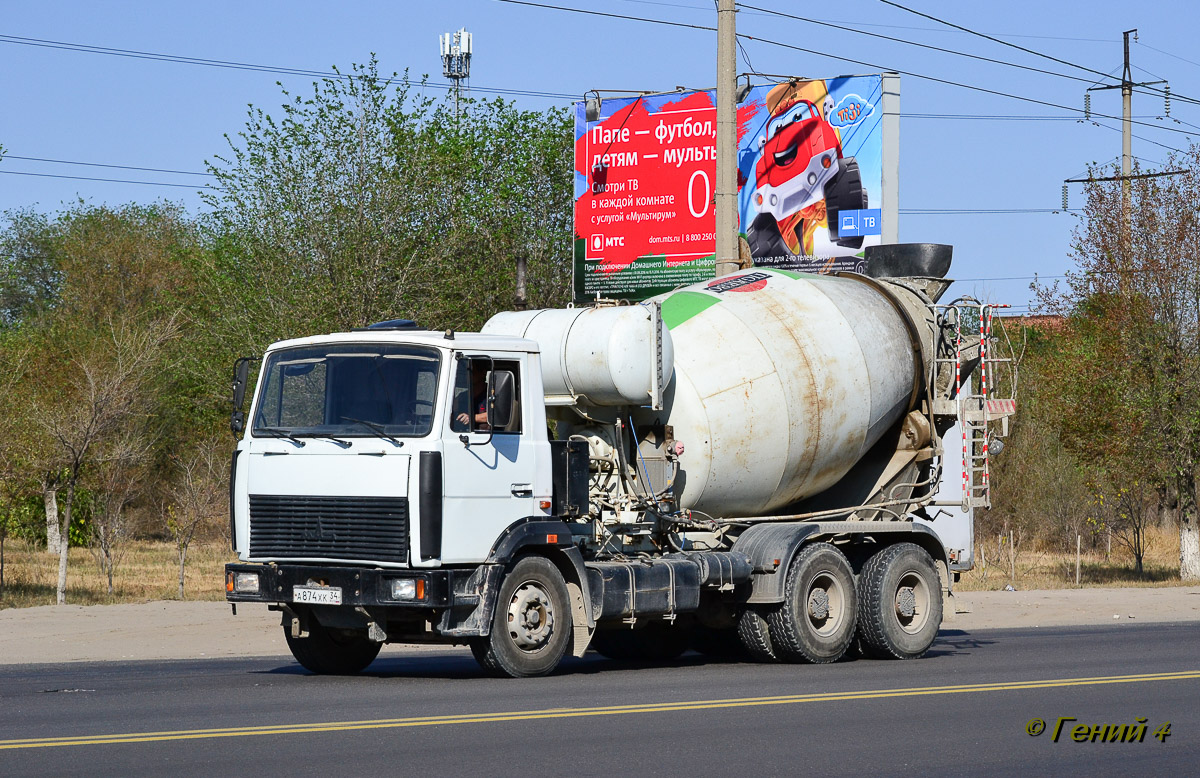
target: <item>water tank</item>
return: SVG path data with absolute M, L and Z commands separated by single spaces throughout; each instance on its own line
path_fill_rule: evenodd
M 483 333 L 501 334 L 536 340 L 541 347 L 544 391 L 547 405 L 646 406 L 661 410 L 664 390 L 672 372 L 673 354 L 671 337 L 654 305 L 628 305 L 597 308 L 588 307 L 505 312 L 493 316 L 482 329 Z

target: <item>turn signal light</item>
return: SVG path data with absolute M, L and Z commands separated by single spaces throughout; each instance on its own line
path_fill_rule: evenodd
M 831 156 L 824 156 L 821 161 L 822 166 L 826 169 L 830 168 L 831 164 Z

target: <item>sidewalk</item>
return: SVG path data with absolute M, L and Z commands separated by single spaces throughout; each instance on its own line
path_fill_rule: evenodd
M 48 606 L 0 611 L 0 664 L 169 659 L 195 659 L 243 656 L 274 656 L 289 655 L 277 614 L 260 605 L 242 604 L 235 618 L 228 603 L 159 601 L 137 604 L 105 606 Z M 1107 625 L 1114 627 L 1147 622 L 1200 622 L 1200 587 L 1166 587 L 1156 588 L 1100 589 L 999 592 L 966 592 L 956 595 L 956 617 L 944 621 L 944 628 L 967 631 L 990 628 Z M 387 653 L 431 649 L 427 647 L 397 645 L 384 647 Z

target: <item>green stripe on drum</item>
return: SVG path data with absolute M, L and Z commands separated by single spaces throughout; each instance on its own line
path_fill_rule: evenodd
M 668 329 L 673 329 L 712 306 L 720 302 L 720 299 L 712 295 L 689 291 L 681 291 L 670 295 L 662 303 L 662 318 Z

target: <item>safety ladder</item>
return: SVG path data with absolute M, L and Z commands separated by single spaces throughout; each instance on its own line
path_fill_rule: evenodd
M 954 357 L 939 356 L 934 363 L 948 369 L 953 362 L 954 378 L 947 391 L 948 396 L 938 403 L 942 409 L 956 414 L 962 433 L 962 507 L 964 511 L 978 507 L 991 508 L 990 477 L 990 454 L 994 447 L 993 441 L 1008 435 L 1008 420 L 1016 411 L 1015 397 L 996 397 L 995 386 L 1001 364 L 1015 370 L 1014 358 L 997 356 L 991 346 L 993 312 L 1010 306 L 980 302 L 970 298 L 963 298 L 947 306 L 936 306 L 941 321 L 952 321 L 954 328 Z M 974 324 L 976 311 L 978 315 L 979 378 L 977 391 L 963 393 L 969 377 L 963 375 L 964 350 L 972 347 L 973 333 L 964 331 L 964 321 L 970 319 L 968 329 Z M 1016 380 L 1014 373 L 1011 386 L 1014 393 Z

